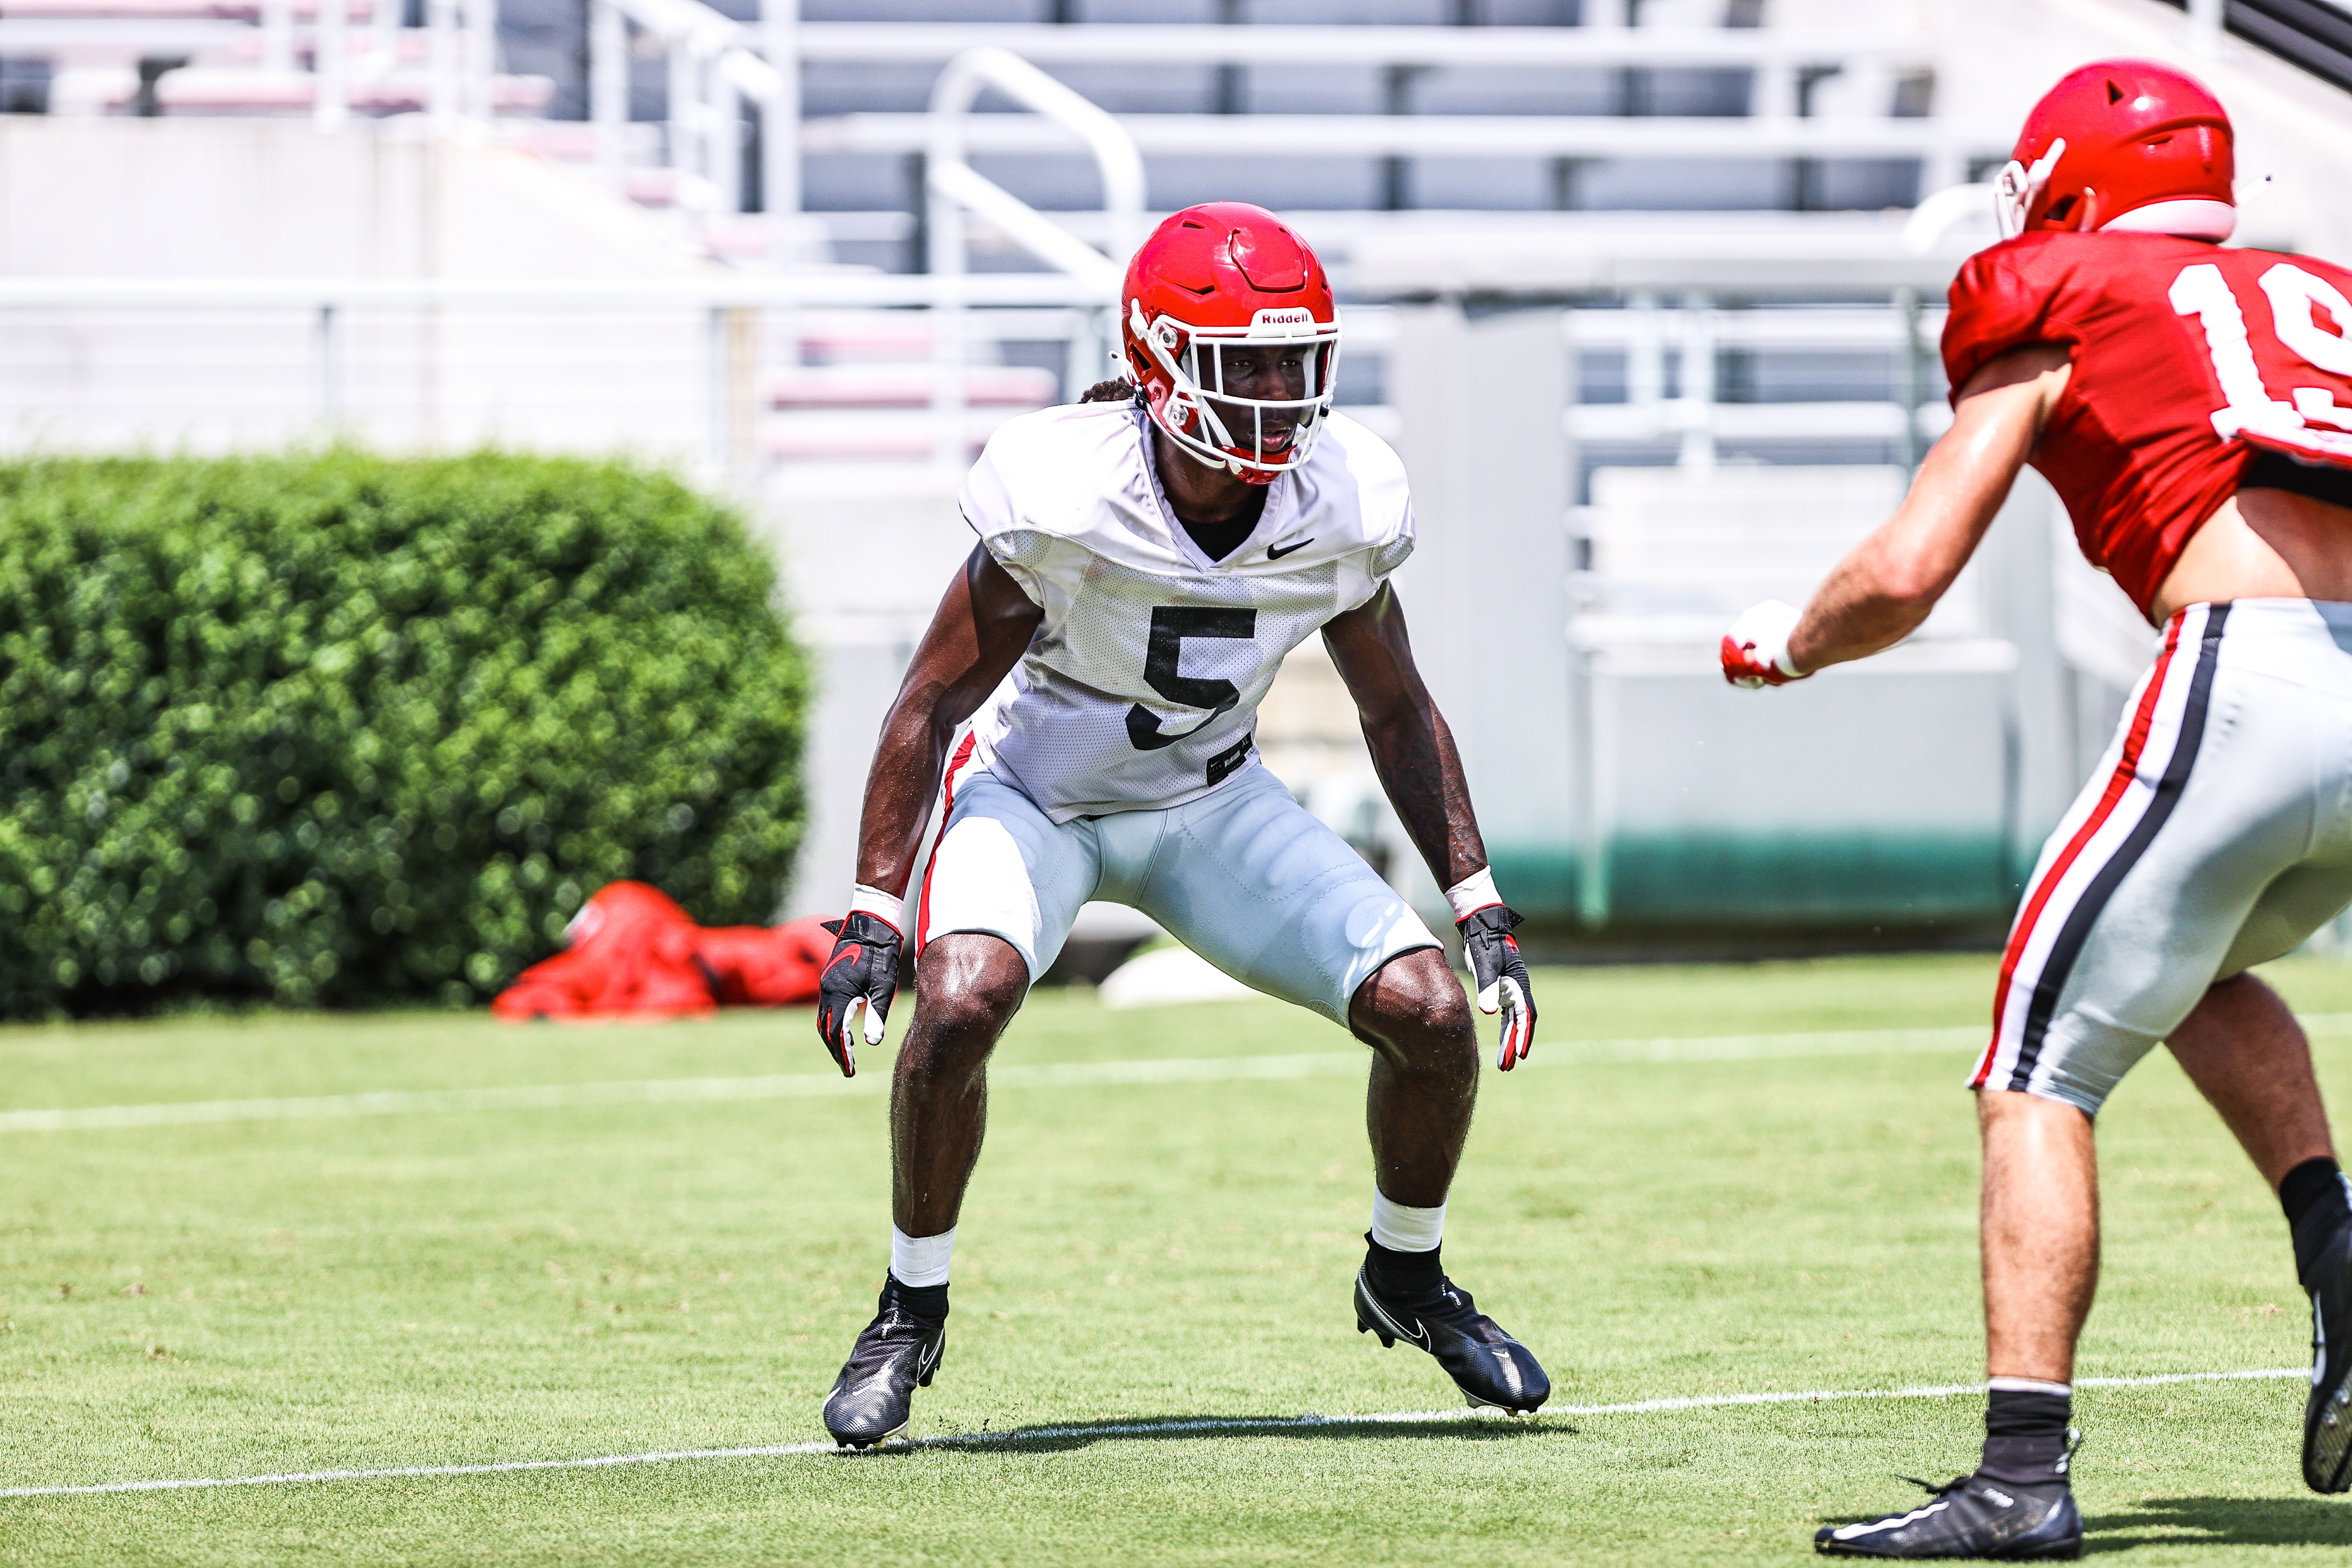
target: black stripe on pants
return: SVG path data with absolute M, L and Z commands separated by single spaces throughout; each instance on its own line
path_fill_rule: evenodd
M 2209 605 L 2196 667 L 2180 721 L 2178 740 L 2149 805 L 2128 837 L 2100 869 L 2070 910 L 2044 963 L 2030 1004 L 2017 1061 L 2004 1088 L 2020 1091 L 2028 1086 L 2060 995 L 2093 928 L 2122 879 L 2137 865 L 2178 804 L 2200 750 L 2221 638 L 2230 606 L 2226 603 Z

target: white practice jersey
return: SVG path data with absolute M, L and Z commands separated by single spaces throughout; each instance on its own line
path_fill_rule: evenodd
M 961 509 L 991 553 L 1045 613 L 1024 657 L 973 716 L 977 759 L 1034 800 L 1054 821 L 1184 804 L 1255 764 L 1254 717 L 1286 654 L 1335 616 L 1364 604 L 1411 553 L 1415 537 L 1403 468 L 1394 451 L 1358 422 L 1332 415 L 1305 465 L 1273 480 L 1257 529 L 1221 562 L 1210 561 L 1174 518 L 1151 462 L 1147 416 L 1126 403 L 1056 406 L 1016 418 L 997 430 L 963 486 Z

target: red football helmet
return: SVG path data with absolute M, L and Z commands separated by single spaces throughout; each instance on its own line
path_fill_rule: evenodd
M 1166 219 L 1136 252 L 1126 275 L 1122 300 L 1124 349 L 1130 374 L 1157 426 L 1181 447 L 1210 467 L 1223 467 L 1245 482 L 1261 485 L 1305 462 L 1330 410 L 1339 331 L 1330 284 L 1312 250 L 1273 214 L 1254 205 L 1221 201 L 1184 209 Z M 1292 400 L 1239 397 L 1225 392 L 1225 353 L 1236 348 L 1262 349 L 1269 345 L 1291 345 L 1305 363 L 1305 396 Z
M 2217 240 L 2227 238 L 2235 226 L 2233 133 L 2227 112 L 2207 87 L 2187 73 L 2155 60 L 2125 58 L 2093 62 L 2067 75 L 2042 98 L 2029 115 L 2010 162 L 1997 179 L 1997 214 L 2004 238 L 2035 229 L 2137 231 Z

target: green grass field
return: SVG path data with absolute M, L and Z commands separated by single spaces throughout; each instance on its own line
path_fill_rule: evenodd
M 1297 1415 L 1445 1411 L 1458 1401 L 1426 1357 L 1356 1334 L 1348 1296 L 1370 1198 L 1357 1065 L 1277 1061 L 1260 1078 L 1103 1066 L 1133 1059 L 1327 1057 L 1357 1049 L 1338 1029 L 1270 1001 L 1111 1014 L 1085 993 L 1039 994 L 1007 1037 L 988 1149 L 961 1222 L 948 1354 L 910 1436 L 950 1440 L 860 1458 L 812 1453 L 478 1474 L 0 1500 L 0 1562 L 32 1563 L 1736 1563 L 1799 1561 L 1815 1527 L 1916 1498 L 1892 1472 L 1945 1478 L 1972 1462 L 1982 1403 L 1972 1395 L 1277 1427 Z M 871 1303 L 887 1254 L 887 1142 L 880 1094 L 825 1092 L 805 1014 L 642 1028 L 503 1028 L 478 1016 L 277 1017 L 0 1030 L 0 1489 L 768 1447 L 822 1439 L 817 1405 Z M 1989 1000 L 1990 958 L 1942 957 L 1542 973 L 1537 1065 L 1487 1082 L 1448 1229 L 1448 1268 L 1547 1361 L 1559 1407 L 1772 1391 L 1891 1389 L 1979 1377 L 1972 1107 L 1958 1083 Z M 2297 1366 L 2309 1335 L 2274 1202 L 2161 1052 L 2128 1080 L 2102 1121 L 2107 1266 L 2081 1371 L 2116 1377 Z M 2078 1479 L 2094 1550 L 2143 1563 L 2343 1563 L 2352 1552 L 2352 1501 L 2305 1495 L 2296 1469 L 2301 1385 L 2279 1380 L 2087 1390 Z M 196 1121 L 87 1115 L 45 1130 L 21 1111 L 369 1093 L 453 1090 L 360 1116 L 343 1100 Z M 2352 967 L 2304 960 L 2273 976 L 2306 1013 L 2352 1013 Z M 464 1096 L 473 1090 L 784 1074 L 807 1079 L 715 1089 Z M 2320 1038 L 2321 1075 L 2339 1105 L 2352 1102 L 2352 1019 Z M 1946 1031 L 1865 1040 L 1773 1037 L 1636 1048 L 1622 1042 L 1842 1030 Z

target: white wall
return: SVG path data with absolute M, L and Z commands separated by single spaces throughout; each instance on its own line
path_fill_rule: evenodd
M 340 316 L 328 352 L 315 309 L 292 303 L 196 315 L 122 309 L 0 312 L 0 442 L 10 446 L 228 448 L 344 433 L 383 447 L 448 448 L 488 442 L 693 458 L 709 448 L 708 330 L 701 311 L 677 309 L 588 316 L 465 308 L 359 310 Z M 434 135 L 420 117 L 354 121 L 332 134 L 296 120 L 81 119 L 0 116 L 0 275 L 81 278 L 646 279 L 688 275 L 699 268 L 641 212 L 526 155 L 459 132 Z

